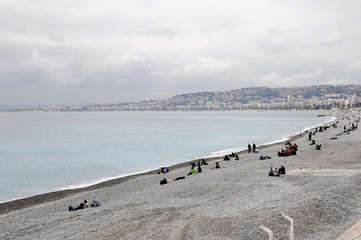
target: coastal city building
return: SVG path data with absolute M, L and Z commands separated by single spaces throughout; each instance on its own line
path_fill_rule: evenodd
M 56 106 L 18 107 L 0 107 L 0 111 L 211 111 L 234 110 L 297 110 L 340 109 L 359 108 L 361 104 L 359 97 L 361 93 L 361 85 L 322 85 L 320 86 L 312 86 L 288 88 L 268 88 L 264 87 L 244 88 L 236 90 L 220 92 L 202 92 L 178 95 L 167 99 L 143 101 L 139 102 L 121 103 L 94 104 L 90 105 Z

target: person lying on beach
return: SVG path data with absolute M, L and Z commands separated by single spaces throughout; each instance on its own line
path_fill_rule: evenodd
M 272 168 L 271 166 L 269 172 L 268 176 L 279 176 L 279 173 L 275 172 Z
M 169 180 L 168 181 L 165 177 L 164 179 L 160 181 L 160 185 L 162 185 L 172 182 L 177 181 L 175 180 L 185 179 L 185 176 L 180 177 L 174 178 L 173 178 Z
M 216 166 L 211 168 L 210 170 L 222 168 L 224 168 L 223 165 L 222 167 L 220 162 L 216 162 L 215 164 Z
M 71 206 L 69 206 L 69 211 L 76 211 L 82 209 L 84 209 L 87 204 L 87 200 L 83 200 L 85 201 L 81 203 L 80 204 L 79 206 L 75 208 Z
M 99 207 L 101 204 L 99 199 L 93 194 L 92 197 L 92 204 L 89 206 L 94 207 Z
M 191 169 L 191 171 L 186 175 L 193 175 L 197 174 L 197 171 L 196 171 L 194 166 L 192 164 Z
M 208 165 L 208 164 L 203 158 L 202 161 L 201 165 Z
M 259 159 L 260 160 L 272 159 L 271 158 L 270 156 L 263 156 L 261 155 Z

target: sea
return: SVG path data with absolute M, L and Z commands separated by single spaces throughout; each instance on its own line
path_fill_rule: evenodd
M 220 156 L 246 149 L 248 144 L 264 145 L 284 141 L 289 137 L 309 129 L 332 121 L 334 117 L 317 117 L 326 112 L 294 111 L 233 111 L 211 112 L 165 112 L 119 111 L 121 112 L 0 112 L 0 202 L 4 202 L 59 190 L 79 188 L 116 178 L 143 172 L 192 160 L 209 157 Z

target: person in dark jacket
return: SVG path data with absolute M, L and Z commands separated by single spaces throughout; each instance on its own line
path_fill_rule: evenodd
M 286 171 L 284 166 L 282 164 L 281 166 L 278 170 L 277 172 L 280 174 L 286 174 Z
M 82 209 L 84 209 L 85 204 L 87 204 L 87 202 L 85 199 L 83 204 L 83 201 L 82 204 L 81 202 L 79 206 L 75 208 L 71 206 L 69 206 L 69 211 L 76 211 Z

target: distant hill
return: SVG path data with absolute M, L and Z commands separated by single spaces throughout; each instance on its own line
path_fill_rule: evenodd
M 18 111 L 26 110 L 29 111 L 175 111 L 182 110 L 180 111 L 229 110 L 260 109 L 324 109 L 339 108 L 360 107 L 360 102 L 357 96 L 361 96 L 361 85 L 320 85 L 316 86 L 311 86 L 287 88 L 277 88 L 257 87 L 245 88 L 228 91 L 187 93 L 179 95 L 166 99 L 142 101 L 141 102 L 100 104 L 69 106 L 35 107 L 13 107 L 6 105 L 0 106 L 1 110 Z

